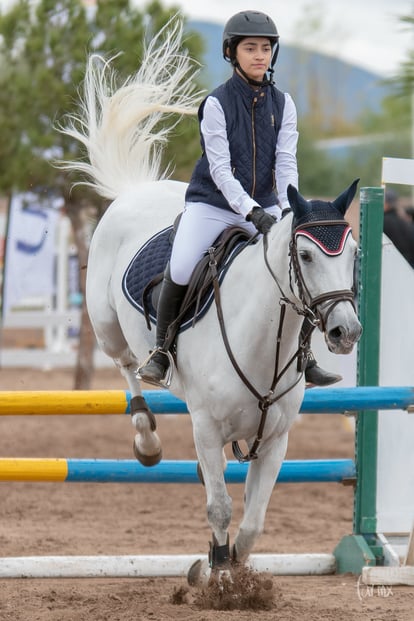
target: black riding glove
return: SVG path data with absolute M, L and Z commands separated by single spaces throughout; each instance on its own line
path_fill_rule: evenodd
M 264 234 L 269 232 L 271 227 L 275 224 L 276 220 L 272 215 L 268 213 L 262 208 L 256 205 L 246 216 L 246 220 L 252 222 L 260 234 Z

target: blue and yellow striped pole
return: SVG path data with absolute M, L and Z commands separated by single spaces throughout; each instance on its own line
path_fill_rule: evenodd
M 70 415 L 130 414 L 131 395 L 129 391 L 119 390 L 86 391 L 0 391 L 0 415 Z M 413 411 L 414 399 L 414 386 L 382 387 L 359 386 L 361 387 L 326 388 L 306 390 L 300 413 L 350 413 L 370 409 L 388 410 L 397 409 Z M 144 390 L 143 394 L 151 410 L 156 414 L 171 414 L 188 413 L 185 403 L 166 390 Z
M 129 391 L 121 390 L 99 390 L 69 391 L 0 391 L 0 415 L 77 415 L 130 414 L 131 395 Z M 151 410 L 155 413 L 187 413 L 187 408 L 185 403 L 167 391 L 163 390 L 151 390 L 142 392 Z
M 197 461 L 191 460 L 174 461 L 164 460 L 152 468 L 144 467 L 135 460 L 107 459 L 63 459 L 41 458 L 0 458 L 0 481 L 73 482 L 119 483 L 199 483 Z M 355 468 L 353 460 L 349 459 L 329 460 L 288 460 L 284 462 L 277 480 L 282 483 L 317 482 L 342 482 L 355 478 Z M 244 483 L 249 465 L 229 460 L 225 473 L 226 483 Z

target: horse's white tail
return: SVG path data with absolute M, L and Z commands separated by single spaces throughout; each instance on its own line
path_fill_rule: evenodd
M 84 173 L 90 180 L 86 184 L 91 186 L 103 197 L 113 199 L 131 186 L 138 182 L 156 180 L 166 175 L 166 171 L 160 172 L 162 148 L 169 133 L 183 114 L 194 114 L 201 95 L 194 90 L 194 63 L 187 53 L 179 53 L 183 35 L 182 21 L 173 18 L 158 34 L 147 47 L 140 69 L 123 83 L 120 88 L 116 89 L 116 75 L 111 63 L 115 57 L 107 60 L 96 54 L 89 56 L 85 75 L 83 95 L 80 101 L 79 113 L 67 116 L 67 126 L 58 128 L 61 132 L 79 141 L 86 147 L 89 162 L 73 161 L 61 161 L 56 164 L 61 168 Z M 169 125 L 160 126 L 161 117 L 173 114 L 181 115 L 174 121 L 170 120 Z

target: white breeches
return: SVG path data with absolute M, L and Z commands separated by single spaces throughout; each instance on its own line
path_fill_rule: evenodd
M 194 269 L 198 262 L 221 233 L 230 226 L 239 226 L 245 229 L 252 235 L 257 232 L 253 224 L 246 221 L 242 215 L 202 203 L 186 203 L 175 237 L 170 262 L 170 274 L 173 281 L 180 285 L 187 285 Z M 280 217 L 280 208 L 277 204 L 265 210 L 275 216 L 278 221 Z

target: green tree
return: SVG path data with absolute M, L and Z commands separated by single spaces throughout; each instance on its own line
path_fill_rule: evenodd
M 410 97 L 414 91 L 414 47 L 408 51 L 407 58 L 402 62 L 399 73 L 395 77 L 393 81 L 399 88 L 402 94 Z M 400 21 L 406 28 L 406 30 L 414 35 L 414 10 L 413 8 L 412 15 L 402 16 Z
M 96 6 L 87 8 L 81 0 L 39 0 L 36 4 L 29 0 L 19 0 L 0 15 L 0 130 L 2 138 L 0 142 L 0 191 L 8 196 L 14 191 L 53 189 L 64 198 L 66 211 L 72 223 L 80 261 L 81 289 L 84 294 L 88 239 L 85 223 L 90 217 L 90 206 L 94 207 L 98 216 L 106 206 L 105 202 L 81 185 L 72 189 L 73 180 L 64 171 L 56 169 L 51 163 L 54 158 L 73 159 L 84 156 L 78 144 L 55 130 L 66 114 L 74 113 L 79 102 L 78 89 L 83 79 L 88 53 L 98 52 L 108 57 L 122 52 L 115 60 L 121 82 L 138 69 L 145 43 L 167 23 L 178 11 L 177 7 L 165 8 L 156 0 L 149 2 L 143 10 L 136 9 L 130 0 L 98 0 Z M 171 139 L 164 157 L 175 162 L 177 172 L 188 167 L 198 146 L 198 129 L 195 119 L 183 119 Z M 94 339 L 84 303 L 78 363 L 75 375 L 75 388 L 88 388 L 91 380 Z M 200 38 L 194 32 L 186 38 L 185 45 L 194 59 L 200 57 L 202 46 Z M 186 149 L 181 148 L 185 139 Z

